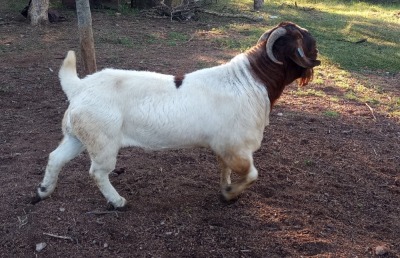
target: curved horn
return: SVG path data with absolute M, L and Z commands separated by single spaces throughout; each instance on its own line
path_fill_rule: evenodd
M 270 32 L 271 34 L 272 29 L 267 31 L 263 34 L 262 35 L 257 42 L 257 44 L 258 44 L 263 41 L 266 40 L 267 40 L 267 37 L 268 39 Z
M 283 63 L 279 61 L 274 57 L 273 52 L 273 46 L 276 41 L 277 40 L 281 37 L 287 33 L 286 29 L 282 28 L 278 28 L 272 32 L 267 41 L 266 45 L 266 49 L 268 57 L 275 63 L 282 65 Z

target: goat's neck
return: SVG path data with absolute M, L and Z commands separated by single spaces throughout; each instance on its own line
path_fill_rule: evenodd
M 286 85 L 288 85 L 291 81 L 289 83 L 289 78 L 285 78 L 285 73 L 280 69 L 276 69 L 275 65 L 268 64 L 264 64 L 260 66 L 257 62 L 253 62 L 249 59 L 252 74 L 255 80 L 259 81 L 266 87 L 271 105 L 272 106 L 276 100 L 280 97 Z
M 264 45 L 260 44 L 245 53 L 249 61 L 250 65 L 251 73 L 255 80 L 260 81 L 266 88 L 268 92 L 268 96 L 272 107 L 273 103 L 280 97 L 284 89 L 287 85 L 291 83 L 295 80 L 300 77 L 302 71 L 296 71 L 299 69 L 296 67 L 291 67 L 294 65 L 288 64 L 281 65 L 273 63 L 267 56 Z

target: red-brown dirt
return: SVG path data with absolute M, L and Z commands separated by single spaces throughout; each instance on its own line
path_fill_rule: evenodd
M 259 179 L 235 203 L 227 204 L 219 200 L 219 177 L 215 156 L 208 150 L 204 149 L 146 152 L 139 149 L 125 149 L 120 152 L 117 166 L 120 173 L 112 173 L 111 179 L 115 187 L 131 203 L 127 212 L 106 212 L 105 200 L 89 176 L 89 159 L 85 152 L 68 164 L 61 173 L 58 186 L 52 197 L 33 206 L 29 202 L 42 178 L 48 155 L 57 145 L 61 137 L 60 124 L 67 102 L 58 81 L 57 70 L 68 49 L 78 50 L 77 22 L 72 13 L 67 13 L 68 21 L 34 29 L 14 14 L 1 11 L 0 30 L 0 165 L 1 170 L 0 257 L 297 257 L 375 257 L 376 247 L 385 246 L 383 257 L 400 257 L 400 122 L 376 112 L 376 121 L 367 106 L 356 101 L 341 101 L 342 110 L 339 117 L 324 116 L 321 112 L 331 105 L 322 98 L 289 94 L 296 87 L 291 85 L 273 110 L 261 149 L 255 153 L 255 163 L 260 173 Z M 220 48 L 207 32 L 214 27 L 230 23 L 230 19 L 210 18 L 181 23 L 164 20 L 93 12 L 93 20 L 98 68 L 108 67 L 154 71 L 173 74 L 181 74 L 228 60 L 238 52 Z M 398 93 L 399 75 L 388 76 L 383 73 L 371 75 L 371 79 L 384 89 Z M 340 95 L 339 90 L 324 84 L 312 84 L 307 87 L 318 87 L 331 96 Z M 188 35 L 189 40 L 173 42 L 166 37 L 170 31 Z M 38 243 L 47 243 L 42 251 L 35 250 Z M 275 24 L 266 22 L 266 28 Z

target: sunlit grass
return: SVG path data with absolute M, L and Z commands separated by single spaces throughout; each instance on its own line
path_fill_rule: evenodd
M 333 64 L 345 69 L 357 71 L 380 69 L 395 73 L 400 71 L 400 64 L 399 60 L 400 54 L 400 20 L 398 16 L 400 4 L 377 5 L 359 2 L 321 1 L 299 0 L 295 6 L 294 1 L 266 1 L 263 11 L 258 14 L 263 16 L 266 21 L 262 24 L 251 24 L 251 28 L 238 22 L 222 29 L 247 37 L 240 42 L 229 42 L 237 39 L 217 39 L 221 46 L 242 51 L 251 46 L 261 33 L 265 29 L 273 26 L 282 21 L 290 20 L 310 30 L 317 39 L 320 53 L 324 57 Z M 218 9 L 228 5 L 232 9 L 247 11 L 251 10 L 253 1 L 243 0 L 245 1 L 235 0 L 231 1 L 221 0 L 214 8 Z
M 340 116 L 339 112 L 331 110 L 327 110 L 323 112 L 323 115 L 331 118 L 335 118 Z
M 262 12 L 255 14 L 264 16 L 264 22 L 260 24 L 240 21 L 214 29 L 214 40 L 222 48 L 228 48 L 240 51 L 244 51 L 254 45 L 260 35 L 266 30 L 283 21 L 292 21 L 308 29 L 316 38 L 319 50 L 319 57 L 323 64 L 317 68 L 312 85 L 320 87 L 316 89 L 299 89 L 291 92 L 294 96 L 311 97 L 324 99 L 330 103 L 355 102 L 366 104 L 390 117 L 400 118 L 400 105 L 399 97 L 394 93 L 384 90 L 384 85 L 374 85 L 368 82 L 368 79 L 360 79 L 370 73 L 395 74 L 400 72 L 400 18 L 398 14 L 400 9 L 400 3 L 395 3 L 380 5 L 355 1 L 328 1 L 302 0 L 292 1 L 273 0 L 266 1 Z M 225 11 L 238 11 L 249 12 L 252 8 L 253 0 L 220 0 L 214 8 L 219 11 L 226 5 Z M 337 90 L 337 93 L 328 94 L 319 88 L 329 87 Z M 323 114 L 328 117 L 335 117 L 337 110 Z
M 299 89 L 290 93 L 296 96 L 318 98 L 337 104 L 345 102 L 353 102 L 366 103 L 378 111 L 386 114 L 390 117 L 400 118 L 400 97 L 394 93 L 385 90 L 385 85 L 376 85 L 369 83 L 363 74 L 373 73 L 392 74 L 400 72 L 400 3 L 395 3 L 380 5 L 355 1 L 340 1 L 300 0 L 292 1 L 274 0 L 266 1 L 263 10 L 258 13 L 250 12 L 253 7 L 253 0 L 220 0 L 215 4 L 208 6 L 222 12 L 244 12 L 251 15 L 264 17 L 264 21 L 260 23 L 251 22 L 247 20 L 235 19 L 232 23 L 223 25 L 207 30 L 198 31 L 199 35 L 203 34 L 222 49 L 242 52 L 252 47 L 264 31 L 283 21 L 292 21 L 308 29 L 317 40 L 322 65 L 316 68 L 314 79 L 310 88 Z M 172 31 L 162 35 L 154 34 L 143 35 L 147 44 L 155 44 L 160 39 L 164 40 L 169 45 L 179 45 L 189 40 L 190 35 Z M 112 44 L 122 45 L 128 48 L 140 48 L 130 38 L 124 35 L 119 35 L 113 34 L 100 36 L 98 40 Z M 26 1 L 18 0 L 9 2 L 5 8 L 17 10 L 21 9 L 26 5 Z M 221 63 L 223 58 L 213 60 L 199 59 L 199 68 Z M 325 87 L 335 88 L 337 92 L 328 94 L 321 89 Z M 7 51 L 4 46 L 0 51 Z
M 167 44 L 171 46 L 174 46 L 180 43 L 182 43 L 188 40 L 189 38 L 189 36 L 185 34 L 178 32 L 177 32 L 172 31 L 168 33 L 167 40 Z
M 297 88 L 299 89 L 295 92 L 293 93 L 297 96 L 313 96 L 322 97 L 326 97 L 326 95 L 323 91 L 317 90 L 310 88 L 305 89 L 301 88 Z

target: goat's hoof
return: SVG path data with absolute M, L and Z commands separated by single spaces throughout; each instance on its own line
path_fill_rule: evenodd
M 121 207 L 115 207 L 113 204 L 109 203 L 108 202 L 106 209 L 108 211 L 119 211 L 124 212 L 128 210 L 129 209 L 129 205 L 127 204 Z
M 235 194 L 232 193 L 232 186 L 228 185 L 230 186 L 225 187 L 225 189 L 223 189 L 221 194 L 220 196 L 221 202 L 225 203 L 226 204 L 232 204 L 236 202 L 239 198 L 239 196 Z
M 228 199 L 224 194 L 220 194 L 220 201 L 225 204 L 229 204 L 227 205 L 233 204 L 237 202 L 239 198 L 239 196 L 237 196 L 233 198 Z
M 42 199 L 37 193 L 35 196 L 31 198 L 30 203 L 31 204 L 35 205 L 36 204 L 42 200 Z
M 119 205 L 113 204 L 115 203 L 108 202 L 107 206 L 107 210 L 112 211 L 126 211 L 128 208 L 127 202 L 125 198 L 121 197 L 121 200 Z
M 43 200 L 44 199 L 43 194 L 41 196 L 41 193 L 46 192 L 46 187 L 41 186 L 41 185 L 40 183 L 36 189 L 36 194 L 35 196 L 31 198 L 30 203 L 34 205 L 35 204 Z

